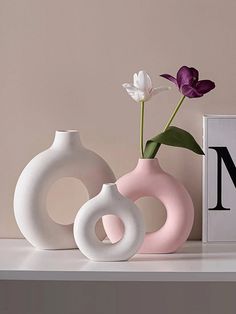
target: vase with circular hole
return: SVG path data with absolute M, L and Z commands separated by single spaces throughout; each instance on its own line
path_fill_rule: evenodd
M 93 261 L 122 261 L 127 260 L 133 256 L 138 250 L 143 242 L 145 231 L 142 215 L 138 207 L 130 200 L 120 194 L 115 184 L 104 184 L 100 193 L 92 199 L 91 199 L 84 204 L 79 211 L 76 217 L 74 225 L 74 236 L 78 247 L 83 254 Z M 105 215 L 114 215 L 119 218 L 124 229 L 124 233 L 117 243 L 105 243 L 99 240 L 96 234 L 95 229 L 97 221 Z
M 77 130 L 60 130 L 56 132 L 52 146 L 32 159 L 22 172 L 17 183 L 14 198 L 14 212 L 17 223 L 24 237 L 35 247 L 41 249 L 67 249 L 76 247 L 73 234 L 73 224 L 68 225 L 64 225 L 57 223 L 49 216 L 46 205 L 47 201 L 47 195 L 50 188 L 56 181 L 64 177 L 72 177 L 81 181 L 87 189 L 89 199 L 100 193 L 103 183 L 115 181 L 114 174 L 108 165 L 100 156 L 84 147 L 81 142 L 79 134 Z
M 194 216 L 194 207 L 190 195 L 182 184 L 172 176 L 163 171 L 157 159 L 153 159 L 140 159 L 135 169 L 122 177 L 117 182 L 117 186 L 120 193 L 134 201 L 138 200 L 139 198 L 149 196 L 160 200 L 165 206 L 167 213 L 167 218 L 165 224 L 157 231 L 146 234 L 142 245 L 138 253 L 174 253 L 187 239 L 193 226 Z M 116 242 L 122 237 L 123 231 L 123 225 L 117 217 L 111 216 L 105 216 L 103 219 L 103 224 L 108 237 L 112 242 Z

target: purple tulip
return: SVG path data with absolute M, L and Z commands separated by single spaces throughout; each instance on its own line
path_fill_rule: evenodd
M 176 78 L 168 74 L 164 74 L 160 75 L 160 76 L 165 78 L 176 84 L 183 95 L 190 98 L 194 98 L 201 97 L 205 94 L 209 92 L 211 90 L 215 88 L 215 83 L 209 80 L 199 80 L 199 71 L 194 68 L 190 68 L 186 66 L 182 66 L 177 73 L 177 77 Z

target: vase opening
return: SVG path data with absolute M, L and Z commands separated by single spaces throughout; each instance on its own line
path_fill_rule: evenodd
M 70 130 L 57 130 L 57 132 L 62 133 L 78 133 L 78 130 L 72 129 L 68 129 Z
M 116 183 L 104 183 L 103 186 L 107 187 L 116 186 Z
M 102 187 L 102 192 L 113 192 L 118 193 L 118 191 L 116 183 L 104 183 Z
M 78 130 L 75 130 L 71 129 L 69 130 L 58 130 L 56 131 L 54 140 L 52 146 L 52 148 L 63 150 L 61 149 L 67 149 L 71 150 L 81 148 L 83 148 L 80 138 L 80 135 Z
M 161 169 L 159 162 L 157 158 L 150 159 L 140 158 L 138 161 L 136 168 L 136 170 L 138 170 L 143 172 L 147 171 L 148 172 L 158 171 L 157 170 Z

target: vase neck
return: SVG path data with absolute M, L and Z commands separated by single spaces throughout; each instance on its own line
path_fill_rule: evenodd
M 51 148 L 56 149 L 66 149 L 68 150 L 81 148 L 83 147 L 81 142 L 80 139 L 79 132 L 76 130 L 60 130 L 56 131 L 53 143 L 51 147 Z
M 136 171 L 149 172 L 153 172 L 162 171 L 162 170 L 159 163 L 158 159 L 154 158 L 152 159 L 139 159 L 139 160 L 135 169 Z
M 115 195 L 119 194 L 119 193 L 116 183 L 106 183 L 104 184 L 103 184 L 101 192 L 102 194 L 106 194 Z

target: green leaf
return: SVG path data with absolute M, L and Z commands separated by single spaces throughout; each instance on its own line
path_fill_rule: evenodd
M 170 126 L 167 130 L 163 132 L 151 139 L 147 141 L 144 153 L 144 158 L 154 158 L 161 144 L 163 144 L 171 146 L 180 147 L 188 149 L 200 155 L 204 155 L 204 153 L 192 135 L 186 131 L 180 128 L 174 126 Z

